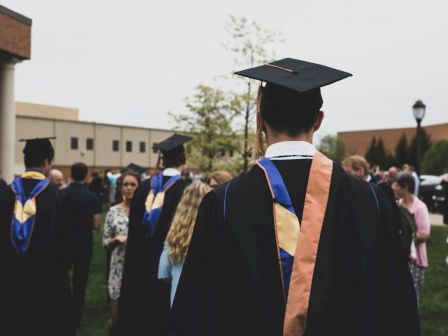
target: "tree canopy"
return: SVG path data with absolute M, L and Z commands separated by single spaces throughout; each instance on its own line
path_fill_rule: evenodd
M 423 157 L 422 164 L 422 172 L 425 174 L 440 175 L 444 173 L 448 172 L 448 140 L 442 140 L 435 143 L 428 149 Z
M 346 146 L 342 139 L 336 135 L 328 135 L 321 139 L 318 149 L 321 152 L 329 158 L 337 162 L 342 162 L 345 157 L 346 153 Z
M 186 99 L 186 105 L 189 111 L 188 113 L 179 115 L 173 115 L 176 125 L 176 129 L 189 133 L 193 135 L 193 139 L 187 146 L 190 163 L 204 171 L 210 172 L 215 169 L 219 164 L 223 157 L 238 150 L 239 142 L 238 138 L 234 133 L 232 129 L 232 121 L 234 116 L 232 112 L 232 100 L 222 91 L 209 86 L 199 85 L 196 89 L 192 97 Z

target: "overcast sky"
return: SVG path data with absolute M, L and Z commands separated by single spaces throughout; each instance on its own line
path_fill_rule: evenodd
M 233 55 L 222 47 L 222 42 L 229 40 L 224 28 L 229 14 L 242 15 L 269 29 L 282 32 L 284 42 L 275 46 L 276 58 L 291 57 L 323 64 L 351 72 L 355 76 L 323 89 L 325 120 L 324 132 L 332 133 L 345 130 L 415 126 L 411 106 L 419 98 L 427 105 L 424 125 L 448 121 L 448 0 L 378 0 L 374 1 L 350 0 L 277 1 L 253 0 L 126 1 L 106 0 L 59 1 L 55 0 L 3 0 L 3 5 L 32 19 L 32 59 L 16 66 L 16 100 L 20 101 L 79 108 L 82 120 L 161 128 L 169 128 L 173 126 L 166 112 L 181 113 L 186 111 L 184 98 L 192 94 L 198 84 L 225 86 L 217 76 L 234 72 Z

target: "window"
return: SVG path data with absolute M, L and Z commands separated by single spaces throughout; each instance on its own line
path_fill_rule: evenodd
M 118 152 L 119 150 L 119 141 L 117 140 L 113 140 L 112 143 L 112 149 L 114 152 Z
M 132 141 L 126 141 L 126 151 L 128 152 L 132 152 Z
M 146 142 L 141 141 L 139 145 L 140 153 L 145 153 L 146 151 Z
M 94 148 L 94 140 L 91 138 L 87 138 L 86 141 L 86 150 L 93 150 Z
M 73 151 L 74 150 L 78 149 L 78 138 L 76 137 L 71 137 L 70 147 Z
M 154 143 L 152 149 L 153 153 L 156 154 L 158 153 L 158 150 L 154 147 L 159 143 Z

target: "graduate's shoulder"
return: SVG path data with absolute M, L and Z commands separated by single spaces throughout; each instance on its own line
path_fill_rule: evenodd
M 263 171 L 255 164 L 249 171 L 243 172 L 229 181 L 220 186 L 213 190 L 210 194 L 214 194 L 218 200 L 222 200 L 226 197 L 231 196 L 229 197 L 241 196 L 248 192 L 252 192 L 260 188 L 261 182 L 265 179 Z
M 134 199 L 141 199 L 139 198 L 145 199 L 151 188 L 151 180 L 149 179 L 142 181 L 139 185 L 135 193 Z
M 352 200 L 354 206 L 359 206 L 375 209 L 379 208 L 381 193 L 376 186 L 360 178 L 347 173 L 338 162 L 334 162 L 333 170 L 332 187 L 333 188 L 332 193 L 334 198 L 339 198 L 348 200 Z

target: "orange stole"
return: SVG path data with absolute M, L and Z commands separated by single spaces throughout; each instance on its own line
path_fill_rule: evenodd
M 332 175 L 333 162 L 316 150 L 311 166 L 304 205 L 299 237 L 298 237 L 292 273 L 290 282 L 288 299 L 285 313 L 283 334 L 286 336 L 301 336 L 305 333 L 311 288 L 316 260 L 321 231 L 327 206 Z

